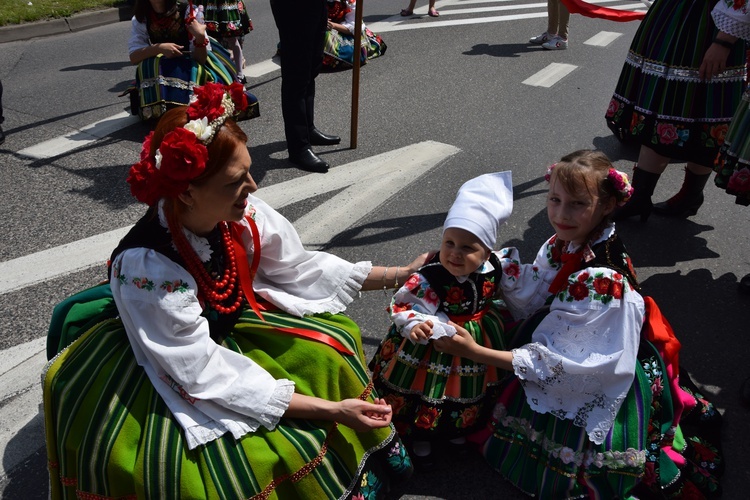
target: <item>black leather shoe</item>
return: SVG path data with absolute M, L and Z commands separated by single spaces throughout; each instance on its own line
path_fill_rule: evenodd
M 311 145 L 318 146 L 323 146 L 336 145 L 340 143 L 341 139 L 339 136 L 329 135 L 323 133 L 316 128 L 313 128 L 309 134 L 309 140 Z
M 324 173 L 328 172 L 329 164 L 317 156 L 312 150 L 308 148 L 296 154 L 291 154 L 290 152 L 289 160 L 300 169 L 311 172 Z

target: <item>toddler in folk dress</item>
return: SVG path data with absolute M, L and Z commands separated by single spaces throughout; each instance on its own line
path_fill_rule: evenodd
M 496 301 L 496 292 L 502 270 L 500 264 L 492 250 L 496 242 L 497 229 L 510 215 L 512 208 L 512 188 L 511 171 L 483 175 L 468 181 L 461 188 L 444 224 L 440 250 L 394 294 L 390 307 L 392 325 L 370 365 L 376 389 L 393 408 L 393 420 L 399 433 L 412 441 L 413 457 L 425 466 L 431 453 L 431 441 L 442 438 L 459 446 L 466 435 L 477 428 L 488 415 L 494 400 L 493 389 L 501 376 L 496 368 L 435 351 L 430 340 L 455 334 L 453 322 L 469 330 L 479 344 L 495 349 L 503 348 L 503 315 Z

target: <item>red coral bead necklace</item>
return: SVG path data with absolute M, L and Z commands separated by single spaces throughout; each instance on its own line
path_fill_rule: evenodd
M 223 275 L 219 278 L 215 279 L 209 274 L 204 265 L 187 239 L 180 225 L 173 221 L 171 217 L 167 217 L 169 229 L 178 252 L 184 260 L 188 270 L 197 282 L 200 295 L 218 312 L 222 314 L 229 314 L 235 312 L 242 304 L 244 296 L 243 292 L 237 281 L 238 273 L 235 252 L 229 227 L 226 222 L 220 222 L 220 227 L 225 255 L 225 263 Z M 236 298 L 233 304 L 228 307 L 221 304 L 234 294 L 236 289 Z

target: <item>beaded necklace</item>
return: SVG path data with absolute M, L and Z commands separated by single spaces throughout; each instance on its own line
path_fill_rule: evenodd
M 234 312 L 242 305 L 244 296 L 242 287 L 238 285 L 238 275 L 236 258 L 230 230 L 227 222 L 220 222 L 219 227 L 222 234 L 222 239 L 225 255 L 225 263 L 223 275 L 216 279 L 211 276 L 185 236 L 180 225 L 175 221 L 173 216 L 167 216 L 167 222 L 174 242 L 178 252 L 185 262 L 187 269 L 197 282 L 199 295 L 214 309 L 221 314 L 230 314 Z M 222 303 L 235 294 L 236 289 L 236 298 L 232 306 L 226 307 Z

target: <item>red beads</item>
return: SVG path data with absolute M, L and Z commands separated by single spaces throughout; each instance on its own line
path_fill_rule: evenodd
M 222 233 L 222 240 L 225 253 L 225 262 L 224 271 L 220 279 L 215 279 L 206 271 L 205 267 L 185 236 L 180 225 L 172 221 L 172 217 L 168 217 L 168 225 L 174 242 L 180 255 L 184 260 L 188 270 L 197 282 L 199 295 L 214 309 L 221 314 L 230 314 L 236 311 L 242 304 L 244 295 L 241 287 L 237 286 L 237 266 L 235 252 L 228 224 L 224 222 L 220 223 L 220 229 Z M 227 307 L 222 304 L 236 293 L 235 303 Z

